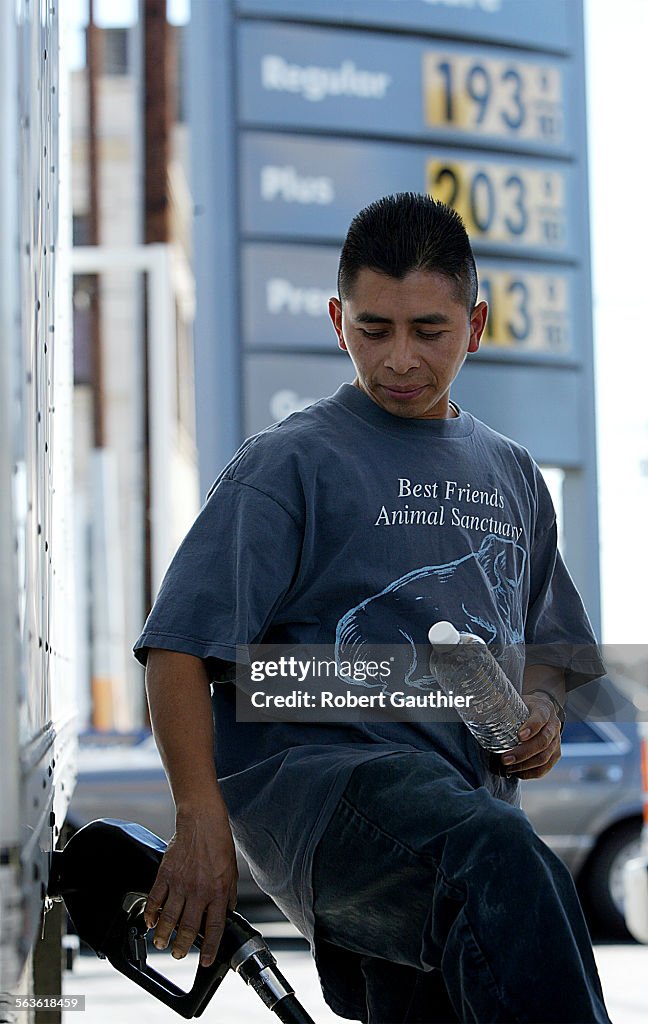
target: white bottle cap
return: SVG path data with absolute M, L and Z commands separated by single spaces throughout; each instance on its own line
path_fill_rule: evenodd
M 456 646 L 460 641 L 460 633 L 451 622 L 443 621 L 439 621 L 430 627 L 428 634 L 429 643 L 433 646 Z

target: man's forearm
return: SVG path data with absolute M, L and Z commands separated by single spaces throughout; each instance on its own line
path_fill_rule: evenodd
M 226 807 L 218 784 L 214 762 L 213 722 L 208 678 L 201 660 L 192 656 L 158 649 L 148 652 L 146 682 L 153 729 L 176 804 L 176 831 L 168 846 L 147 900 L 145 918 L 147 926 L 155 929 L 154 944 L 164 949 L 174 932 L 173 955 L 184 957 L 202 928 L 201 965 L 208 966 L 215 958 L 228 909 L 235 907 L 237 871 L 235 851 Z
M 212 711 L 209 681 L 202 660 L 190 655 L 156 649 L 149 652 L 146 671 L 146 687 L 153 732 L 169 781 L 177 811 L 181 813 L 205 807 L 215 800 L 221 802 L 214 760 L 214 745 Z

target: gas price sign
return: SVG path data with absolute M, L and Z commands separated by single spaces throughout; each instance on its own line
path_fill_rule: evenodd
M 426 185 L 428 193 L 455 209 L 462 216 L 469 234 L 475 239 L 535 247 L 564 247 L 567 233 L 566 182 L 562 170 L 538 168 L 522 163 L 510 164 L 480 160 L 432 159 L 427 160 Z
M 557 63 L 504 59 L 468 52 L 428 50 L 424 53 L 422 70 L 425 121 L 429 127 L 449 129 L 468 134 L 490 136 L 558 146 L 564 141 L 565 122 L 563 72 Z

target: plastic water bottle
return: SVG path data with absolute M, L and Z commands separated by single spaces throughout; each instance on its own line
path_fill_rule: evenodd
M 481 638 L 470 633 L 460 632 L 449 622 L 441 621 L 430 627 L 428 637 L 433 650 L 430 660 L 430 669 L 443 692 L 449 697 L 469 697 L 464 706 L 454 708 L 482 747 L 489 751 L 501 753 L 519 744 L 518 730 L 529 717 L 528 708 Z

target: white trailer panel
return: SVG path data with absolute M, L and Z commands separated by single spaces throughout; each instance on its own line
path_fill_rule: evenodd
M 68 213 L 65 96 L 57 5 L 46 1 L 20 0 L 15 4 L 0 4 L 0 211 L 0 606 L 0 771 L 0 991 L 11 992 L 29 985 L 25 969 L 38 934 L 49 870 L 49 855 L 56 841 L 74 781 L 75 747 L 74 602 L 72 551 L 72 456 L 71 433 L 72 364 L 69 275 L 70 225 Z

